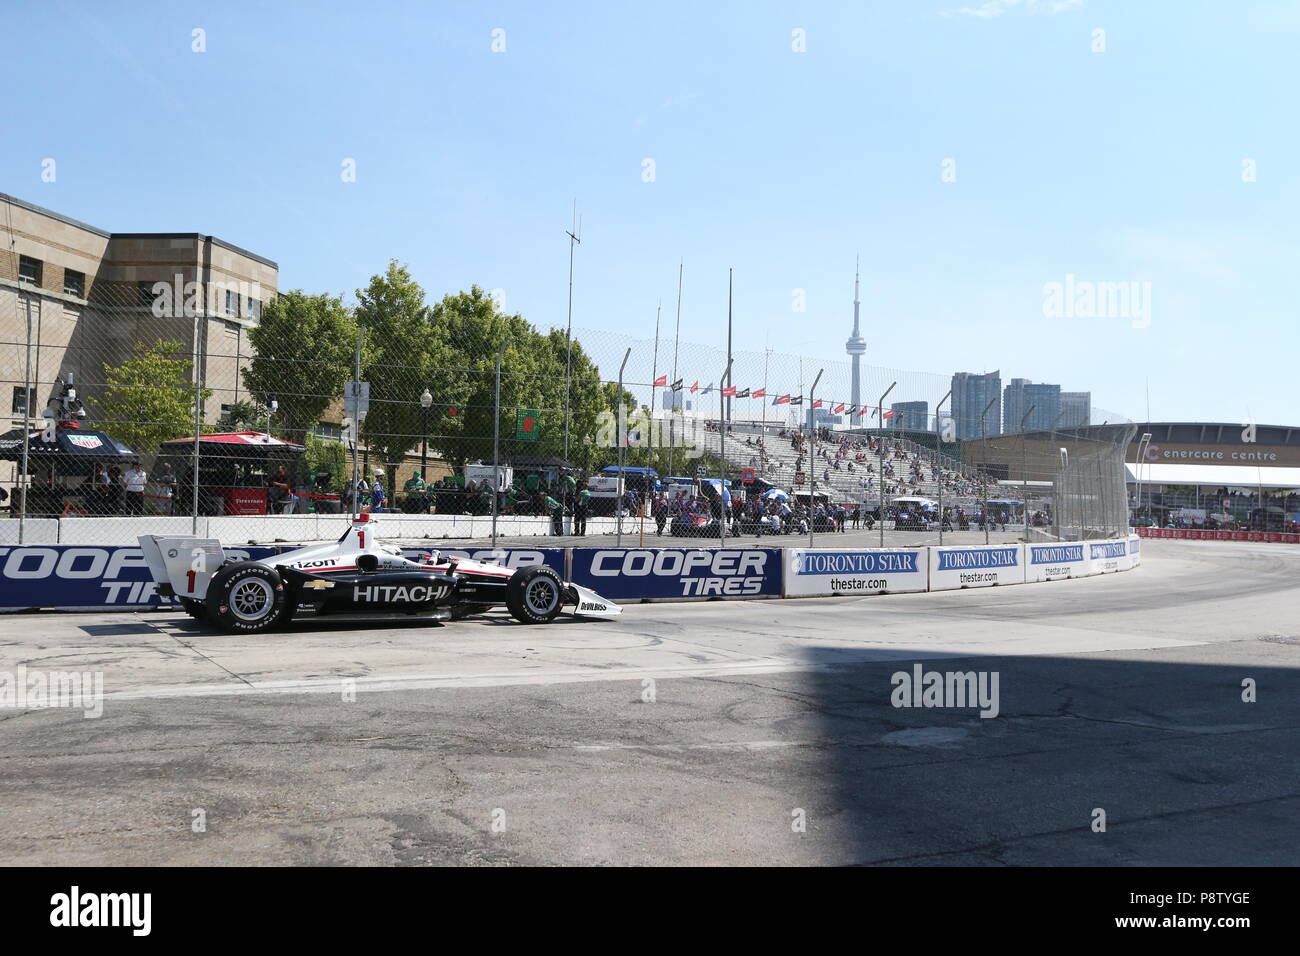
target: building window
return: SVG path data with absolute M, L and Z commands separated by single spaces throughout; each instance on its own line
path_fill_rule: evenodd
M 237 322 L 223 321 L 224 328 L 229 334 L 236 335 L 240 333 L 242 326 Z
M 80 298 L 84 298 L 85 278 L 84 273 L 77 271 L 65 269 L 63 290 L 65 294 Z
M 227 289 L 225 299 L 225 309 L 227 314 L 231 316 L 239 316 L 239 296 L 237 292 Z
M 259 319 L 261 314 L 261 302 L 249 296 L 246 300 L 246 317 L 253 319 Z
M 338 441 L 342 441 L 342 425 L 335 423 L 321 421 L 312 430 L 313 434 L 323 439 Z
M 42 261 L 20 254 L 19 271 L 19 282 L 40 286 L 42 277 Z
M 25 416 L 27 413 L 27 407 L 35 407 L 36 397 L 36 391 L 35 387 L 26 389 L 27 397 L 27 401 L 24 403 L 24 388 L 20 386 L 14 386 L 12 392 L 12 414 L 18 416 Z

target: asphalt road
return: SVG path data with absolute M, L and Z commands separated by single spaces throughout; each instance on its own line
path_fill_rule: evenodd
M 304 628 L 258 638 L 209 634 L 175 612 L 0 617 L 0 669 L 100 671 L 104 680 L 103 715 L 91 720 L 70 709 L 0 710 L 0 864 L 622 864 L 1171 865 L 1300 863 L 1300 628 L 1295 611 L 1300 581 L 1300 550 L 1278 545 L 1145 540 L 1140 570 L 1098 578 L 964 592 L 855 598 L 629 606 L 620 621 L 520 626 L 501 613 L 440 627 Z M 915 666 L 998 676 L 998 716 L 985 719 L 972 708 L 896 708 L 891 675 Z M 1241 700 L 1246 679 L 1255 682 L 1257 701 Z

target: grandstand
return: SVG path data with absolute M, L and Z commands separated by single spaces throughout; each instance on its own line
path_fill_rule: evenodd
M 816 475 L 809 475 L 809 447 L 806 432 L 793 430 L 784 425 L 734 422 L 723 447 L 721 432 L 712 427 L 702 433 L 703 451 L 725 458 L 731 472 L 751 467 L 757 476 L 780 488 L 794 491 L 807 490 L 814 476 L 817 490 L 826 492 L 835 502 L 858 504 L 871 510 L 879 505 L 882 463 L 881 452 L 875 444 L 881 436 L 862 431 L 822 431 L 814 445 Z M 1019 485 L 1009 484 L 1005 488 L 973 467 L 908 439 L 885 434 L 883 454 L 885 500 L 904 495 L 939 498 L 941 483 L 945 506 L 973 508 L 981 498 L 1018 497 Z

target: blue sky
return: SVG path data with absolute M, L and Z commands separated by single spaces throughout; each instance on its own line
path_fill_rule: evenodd
M 282 287 L 351 294 L 391 258 L 405 260 L 432 297 L 474 284 L 505 290 L 506 305 L 541 326 L 564 323 L 570 218 L 575 197 L 582 217 L 573 325 L 647 337 L 660 297 L 671 315 L 679 260 L 685 259 L 684 340 L 724 343 L 728 267 L 735 268 L 737 347 L 778 349 L 842 363 L 850 324 L 854 255 L 861 253 L 867 362 L 940 374 L 987 369 L 1092 392 L 1094 403 L 1138 419 L 1153 418 L 1300 424 L 1300 396 L 1289 368 L 1300 353 L 1300 134 L 1295 121 L 1300 4 L 1131 0 L 896 0 L 861 3 L 143 3 L 10 0 L 2 16 L 9 42 L 0 70 L 12 112 L 0 157 L 0 189 L 112 231 L 192 231 L 210 233 L 279 261 Z M 1045 317 L 1044 286 L 1070 274 L 1085 282 L 1150 282 L 1150 320 Z M 57 182 L 41 182 L 41 160 L 57 159 Z M 206 53 L 191 52 L 193 28 L 206 31 Z M 340 180 L 343 159 L 356 160 L 356 183 Z M 805 30 L 806 51 L 793 51 L 793 30 Z M 495 29 L 505 30 L 505 52 L 492 52 Z M 654 182 L 643 182 L 643 160 L 654 160 Z M 794 311 L 795 290 L 805 290 L 807 311 Z M 1255 182 L 1243 182 L 1243 161 L 1253 162 Z M 950 158 L 956 181 L 940 176 Z

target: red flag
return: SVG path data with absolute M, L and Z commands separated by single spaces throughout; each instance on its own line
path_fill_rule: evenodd
M 723 397 L 731 397 L 735 396 L 737 389 L 735 386 L 728 386 L 722 390 Z
M 884 419 L 888 419 L 894 416 L 895 412 L 894 408 L 884 412 L 882 418 Z
M 816 408 L 821 407 L 823 403 L 822 400 L 819 399 L 814 401 L 811 407 Z
M 790 403 L 792 395 L 787 394 L 777 398 L 774 402 L 774 405 L 786 404 Z
M 662 375 L 657 378 L 654 383 L 655 386 L 663 386 L 667 384 L 667 379 L 666 375 Z
M 870 409 L 865 406 L 859 410 L 857 414 L 860 417 L 866 414 Z
M 765 388 L 757 388 L 751 393 L 751 397 L 756 398 L 765 397 Z
M 699 385 L 698 381 L 695 381 L 690 389 L 690 393 L 694 393 L 698 391 Z
M 845 403 L 840 403 L 833 409 L 833 414 L 838 414 L 842 413 L 845 407 Z

